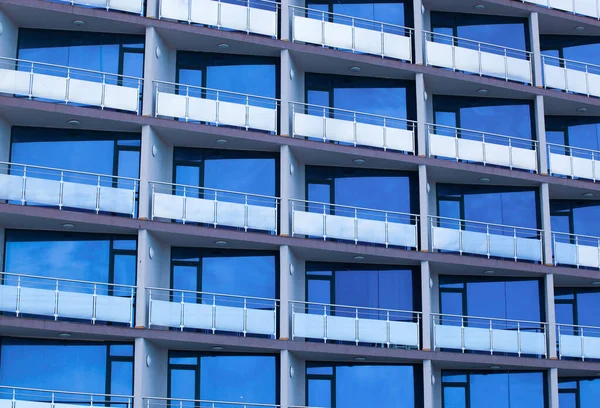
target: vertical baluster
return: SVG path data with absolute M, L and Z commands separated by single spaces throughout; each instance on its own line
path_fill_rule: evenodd
M 245 100 L 245 129 L 248 130 L 249 128 L 249 96 L 246 95 Z
M 386 312 L 386 344 L 388 349 L 390 347 L 391 337 L 391 330 L 390 325 L 391 327 L 390 320 L 390 313 L 388 309 Z
M 490 350 L 490 354 L 493 355 L 494 348 L 493 347 L 493 322 L 490 318 L 489 323 L 489 332 Z
M 355 245 L 359 244 L 358 243 L 358 218 L 357 211 L 358 211 L 355 207 L 354 212 L 354 237 Z
M 327 140 L 327 114 L 326 109 L 328 109 L 324 107 L 323 110 L 323 115 L 322 134 L 323 142 L 326 142 Z
M 358 308 L 355 308 L 355 345 L 359 346 L 358 345 L 359 343 L 359 317 Z
M 220 115 L 219 116 L 220 108 L 220 102 L 219 97 L 219 93 L 217 90 L 216 95 L 216 102 L 215 100 L 216 106 L 216 120 L 215 124 L 218 128 L 219 125 Z M 221 5 L 220 1 L 218 2 L 219 6 Z M 220 7 L 219 8 L 220 10 Z
M 27 168 L 25 165 L 23 168 L 22 184 L 21 199 L 21 204 L 24 205 L 26 204 L 26 193 L 27 173 Z
M 16 317 L 19 317 L 20 313 L 21 297 L 21 276 L 18 276 L 17 279 L 17 291 L 16 310 Z
M 54 320 L 57 321 L 58 317 L 58 313 L 59 293 L 59 283 L 58 278 L 55 283 L 55 287 L 54 306 Z
M 212 333 L 214 334 L 216 330 L 216 295 L 212 295 L 212 301 L 213 299 L 212 306 Z
M 219 0 L 217 0 L 217 28 L 221 29 L 222 12 L 221 5 L 221 1 Z
M 576 251 L 575 249 L 576 261 L 576 265 L 578 269 L 580 265 L 579 252 L 579 241 L 578 243 L 579 238 L 578 235 L 575 235 L 575 243 Z
M 464 354 L 466 348 L 465 345 L 465 327 L 464 316 L 462 316 L 460 317 L 461 323 L 461 349 Z
M 481 77 L 483 73 L 482 70 L 482 64 L 481 47 L 481 43 L 477 43 L 478 64 L 479 74 Z
M 155 184 L 151 182 L 151 220 L 155 219 L 154 218 L 154 216 L 155 204 L 154 206 L 155 200 Z
M 351 21 L 351 35 L 352 53 L 356 52 L 355 51 L 355 20 L 352 16 Z
M 184 317 L 185 301 L 184 299 L 185 295 L 183 291 L 181 292 L 180 309 L 180 331 L 183 331 L 184 327 Z
M 62 210 L 63 203 L 64 187 L 64 171 L 61 170 L 60 173 L 59 192 L 59 210 Z
M 573 179 L 575 176 L 574 172 L 573 153 L 573 148 L 569 146 L 570 167 L 571 178 L 572 177 Z
M 29 88 L 29 99 L 32 99 L 33 95 L 33 91 L 34 75 L 34 65 L 35 64 L 31 63 L 30 75 Z
M 512 156 L 513 149 L 512 144 L 512 140 L 510 137 L 508 140 L 509 159 L 509 167 L 512 171 L 513 165 L 513 159 L 512 161 L 513 155 Z
M 217 227 L 218 219 L 218 197 L 217 195 L 218 193 L 215 189 L 214 194 L 214 213 L 213 215 L 214 219 L 213 223 L 215 228 Z
M 186 91 L 185 98 L 185 121 L 186 123 L 189 122 L 190 110 L 189 112 L 190 103 L 189 90 L 189 86 L 186 85 L 185 90 Z
M 504 55 L 505 73 L 505 80 L 508 81 L 508 65 L 507 54 L 507 50 L 508 49 L 504 48 Z
M 244 298 L 243 301 L 243 336 L 246 337 L 247 331 L 247 298 Z
M 489 224 L 486 224 L 486 240 L 487 256 L 489 260 L 491 253 L 491 246 L 490 237 Z
M 326 208 L 326 204 L 323 204 L 323 239 L 325 242 L 327 235 L 327 219 Z
M 517 232 L 516 228 L 513 228 L 513 239 L 514 249 L 513 247 L 514 253 L 514 260 L 517 261 L 518 257 L 517 238 Z
M 247 233 L 249 221 L 249 212 L 248 199 L 248 195 L 244 195 L 244 231 L 246 231 Z
M 183 197 L 182 220 L 182 224 L 185 224 L 187 219 L 187 210 L 186 212 L 187 206 L 187 190 L 186 186 L 183 186 Z
M 106 75 L 104 72 L 102 75 L 102 84 L 101 103 L 101 109 L 103 110 L 105 106 L 106 88 Z
M 93 287 L 92 307 L 92 324 L 95 324 L 96 320 L 97 312 L 97 284 L 94 284 Z
M 65 88 L 65 104 L 68 104 L 69 100 L 70 92 L 70 84 L 71 68 L 69 67 L 67 67 L 67 75 L 65 83 L 66 87 Z
M 152 294 L 152 289 L 147 289 L 148 293 L 148 307 L 147 311 L 148 315 L 148 328 L 151 328 L 152 322 L 152 301 L 153 303 Z
M 355 148 L 357 145 L 357 127 L 356 112 L 353 112 L 353 144 Z
M 387 128 L 386 117 L 384 117 L 383 120 L 383 147 L 384 151 L 387 151 Z
M 585 361 L 585 344 L 584 327 L 581 326 L 580 328 L 581 344 L 581 353 L 582 361 Z
M 517 340 L 518 350 L 518 355 L 520 358 L 521 354 L 521 334 L 520 321 L 517 321 L 517 336 L 518 342 Z
M 101 177 L 99 174 L 97 177 L 97 182 L 96 201 L 96 214 L 98 214 L 100 209 L 100 194 L 101 188 L 100 190 Z
M 134 306 L 134 304 L 135 288 L 133 287 L 131 288 L 130 299 L 130 305 L 129 309 L 130 311 L 130 319 L 129 324 L 132 329 L 134 322 L 133 310 Z
M 322 12 L 321 15 L 322 15 L 321 24 L 321 44 L 324 49 L 325 45 L 325 12 Z
M 324 343 L 328 342 L 327 341 L 327 305 L 323 305 L 323 321 L 324 327 L 323 325 L 324 331 L 323 329 L 324 337 Z

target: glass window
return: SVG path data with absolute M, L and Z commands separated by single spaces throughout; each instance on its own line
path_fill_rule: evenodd
M 600 149 L 600 122 L 597 118 L 589 117 L 550 116 L 549 116 L 545 117 L 547 142 L 549 143 L 599 151 Z M 591 158 L 588 154 L 575 150 L 574 155 L 578 157 Z M 555 146 L 551 151 L 564 154 L 569 153 L 558 150 Z
M 343 3 L 339 3 L 328 0 L 309 1 L 306 6 L 308 9 L 315 9 L 348 16 L 402 26 L 408 26 L 412 27 L 413 16 L 412 15 L 412 2 L 408 1 L 390 1 L 362 2 L 348 1 Z M 341 21 L 346 24 L 346 19 Z M 334 16 L 333 21 L 337 21 Z M 365 27 L 372 28 L 370 25 Z
M 570 200 L 550 200 L 550 205 L 552 229 L 553 232 L 559 232 L 596 237 L 600 237 L 600 224 L 588 221 L 600 218 L 600 205 L 596 202 L 592 201 Z M 582 242 L 587 246 L 591 242 Z
M 600 378 L 559 378 L 559 398 L 560 408 L 589 408 L 596 407 L 600 398 Z
M 600 317 L 597 312 L 600 305 L 600 289 L 574 288 L 555 288 L 555 297 L 556 321 L 560 324 L 600 327 Z M 569 330 L 565 327 L 561 327 L 561 330 Z
M 540 47 L 543 54 L 559 58 L 591 64 L 600 65 L 600 43 L 594 36 L 556 35 L 540 35 Z M 558 65 L 554 60 L 548 60 L 549 65 Z M 582 69 L 583 67 L 574 66 L 575 69 Z

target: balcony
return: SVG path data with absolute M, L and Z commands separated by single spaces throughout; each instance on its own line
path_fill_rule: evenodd
M 568 265 L 580 267 L 600 268 L 600 238 L 583 235 L 579 235 L 553 232 L 552 237 L 554 257 L 554 265 Z
M 336 239 L 361 243 L 379 244 L 387 246 L 395 246 L 418 249 L 418 240 L 417 229 L 419 216 L 411 214 L 385 211 L 301 200 L 289 200 L 292 214 L 291 221 L 292 236 L 301 235 L 313 238 L 328 239 Z
M 160 0 L 159 18 L 209 26 L 221 29 L 221 28 L 268 36 L 277 38 L 278 29 L 278 17 L 279 3 L 267 0 L 237 0 L 224 2 L 219 0 Z
M 8 200 L 10 204 L 33 205 L 43 205 L 56 207 L 60 210 L 65 209 L 80 209 L 92 211 L 96 213 L 114 213 L 136 217 L 136 198 L 139 180 L 130 178 L 34 166 L 12 163 L 0 162 L 0 167 L 4 167 L 4 173 L 0 175 L 0 200 Z
M 542 55 L 542 59 L 544 76 L 544 87 L 549 88 L 590 96 L 600 97 L 600 66 L 596 65 Z
M 142 397 L 143 408 L 279 408 L 281 405 L 261 404 L 242 402 L 214 401 L 212 400 L 198 400 L 180 399 L 168 398 L 146 397 Z M 256 375 L 260 375 L 259 373 L 255 373 Z
M 18 317 L 22 315 L 27 315 L 53 317 L 55 321 L 63 318 L 86 320 L 93 324 L 100 322 L 123 323 L 133 327 L 133 311 L 135 292 L 134 286 L 37 276 L 0 272 L 0 276 L 3 282 L 0 286 L 0 311 L 4 312 L 13 313 Z
M 496 134 L 437 125 L 427 123 L 429 142 L 429 156 L 480 163 L 484 165 L 492 165 L 537 172 L 537 142 L 526 139 Z
M 183 329 L 197 329 L 212 330 L 213 335 L 216 332 L 228 332 L 241 333 L 244 337 L 248 334 L 265 335 L 276 338 L 278 300 L 262 298 L 248 297 L 171 289 L 148 288 L 149 310 L 148 327 L 159 326 Z
M 433 250 L 452 252 L 462 255 L 467 254 L 513 259 L 517 261 L 522 260 L 527 261 L 542 262 L 542 230 L 462 220 L 443 217 L 430 216 L 431 240 Z
M 266 232 L 270 232 L 276 235 L 278 228 L 278 209 L 279 199 L 273 197 L 190 186 L 150 181 L 152 198 L 151 203 L 151 219 L 159 218 L 175 220 L 183 223 L 192 222 L 207 224 L 217 227 L 234 227 L 242 229 Z
M 294 6 L 290 6 L 290 13 L 292 17 L 292 41 L 301 42 L 351 51 L 353 53 L 363 53 L 412 62 L 412 37 L 413 29 L 397 25 L 390 24 L 317 10 Z
M 311 105 L 295 102 L 290 103 L 292 115 L 292 137 L 303 137 L 320 139 L 324 142 L 331 142 L 356 146 L 376 147 L 385 150 L 401 151 L 414 154 L 415 150 L 414 146 L 416 123 L 405 119 L 400 119 L 321 106 Z
M 133 407 L 133 397 L 113 394 L 94 394 L 88 393 L 26 388 L 6 386 L 0 386 L 0 405 L 4 408 L 89 408 L 95 407 L 129 408 Z
M 577 326 L 573 325 L 557 324 L 559 359 L 565 357 L 583 359 L 600 359 L 600 328 L 588 326 Z
M 434 343 L 434 349 L 444 349 L 459 350 L 463 353 L 467 351 L 485 352 L 490 354 L 499 353 L 507 353 L 521 355 L 532 355 L 547 356 L 546 337 L 548 323 L 465 316 L 441 314 L 432 314 L 432 327 Z
M 69 104 L 107 108 L 139 114 L 143 79 L 139 78 L 76 68 L 1 57 L 0 62 L 0 92 L 17 96 L 32 98 L 38 98 L 46 101 Z
M 86 7 L 99 8 L 110 10 L 121 11 L 138 14 L 143 16 L 143 8 L 144 0 L 49 0 L 61 3 L 66 3 L 71 5 L 86 6 Z
M 598 19 L 600 18 L 600 4 L 598 0 L 516 0 L 525 3 L 530 3 L 553 9 L 564 11 L 569 13 L 592 17 Z
M 592 180 L 594 182 L 600 178 L 600 151 L 548 143 L 549 169 L 550 175 L 562 176 Z
M 421 317 L 421 312 L 393 310 L 314 303 L 290 301 L 292 325 L 292 341 L 296 338 L 314 339 L 321 340 L 325 343 L 329 341 L 339 341 L 352 342 L 358 345 L 362 343 L 382 345 L 389 347 L 395 347 L 420 348 L 419 334 Z
M 426 65 L 440 67 L 477 75 L 497 78 L 507 81 L 514 81 L 528 84 L 532 84 L 532 56 L 531 52 L 484 43 L 437 33 L 424 31 L 426 58 Z
M 265 131 L 277 133 L 279 99 L 275 99 L 212 89 L 172 83 L 155 81 L 155 117 L 172 118 L 182 120 L 186 122 L 190 121 L 201 122 L 217 126 L 224 125 Z

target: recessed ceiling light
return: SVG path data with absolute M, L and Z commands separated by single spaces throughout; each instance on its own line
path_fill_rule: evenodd
M 575 26 L 574 29 L 575 31 L 579 31 L 580 32 L 585 30 L 585 27 L 581 26 Z
M 227 245 L 227 241 L 221 240 L 217 241 L 216 240 L 215 244 L 221 246 Z
M 364 164 L 365 160 L 360 158 L 356 158 L 358 159 L 354 159 L 353 162 L 355 164 L 360 165 Z
M 490 365 L 490 369 L 500 369 L 500 366 L 496 365 L 492 365 L 491 367 Z
M 487 275 L 491 275 L 495 274 L 495 271 L 491 270 L 488 270 L 484 271 L 484 274 Z
M 72 24 L 77 26 L 81 26 L 85 24 L 85 22 L 81 20 L 74 20 L 72 23 Z
M 356 255 L 358 256 L 354 256 L 353 259 L 359 261 L 359 260 L 363 260 L 365 259 L 364 256 Z
M 67 124 L 72 125 L 70 126 L 75 126 L 80 125 L 80 121 L 78 120 L 72 119 L 68 121 Z
M 220 43 L 219 45 L 218 43 L 218 48 L 223 49 L 227 49 L 229 48 L 229 44 L 224 43 Z
M 478 10 L 485 9 L 485 5 L 481 4 L 477 4 L 473 7 L 476 9 L 480 9 Z
M 65 338 L 70 338 L 71 336 L 71 334 L 69 333 L 60 333 L 59 332 L 58 337 Z
M 580 113 L 584 113 L 587 112 L 588 109 L 585 107 L 579 107 L 581 108 L 577 108 L 576 111 Z
M 481 177 L 479 180 L 482 182 L 490 182 L 491 180 L 490 178 L 486 177 Z
M 351 69 L 350 70 L 353 72 L 360 72 L 361 68 L 357 66 L 353 66 L 349 68 Z
M 223 347 L 219 346 L 214 346 L 210 349 L 217 351 L 220 351 L 224 349 Z
M 487 89 L 481 88 L 482 89 L 478 89 L 477 92 L 478 93 L 483 95 L 488 94 L 489 91 Z
M 68 229 L 72 229 L 76 226 L 74 224 L 70 223 L 66 223 L 62 224 L 62 227 Z
M 217 139 L 216 142 L 218 144 L 226 144 L 228 141 L 225 139 Z
M 588 197 L 593 197 L 594 195 L 594 193 L 590 192 L 586 192 L 588 193 L 585 193 L 581 196 L 585 197 L 590 198 Z
M 355 357 L 354 360 L 357 361 L 364 361 L 367 359 L 364 357 Z

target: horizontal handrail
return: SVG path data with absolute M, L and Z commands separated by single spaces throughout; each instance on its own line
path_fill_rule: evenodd
M 217 89 L 185 84 L 163 81 L 154 80 L 153 82 L 156 88 L 161 85 L 165 85 L 175 87 L 181 87 L 189 89 L 196 89 L 200 91 L 208 91 L 225 94 L 233 95 L 242 97 L 246 98 L 247 97 L 259 99 L 267 101 L 276 102 L 278 105 L 282 99 L 260 96 L 252 94 L 246 94 L 237 92 L 222 90 Z
M 195 186 L 173 183 L 164 182 L 158 181 L 148 181 L 151 186 L 157 185 L 171 187 L 177 187 L 194 189 L 198 190 L 229 194 L 260 198 L 272 200 L 279 202 L 281 198 L 277 197 L 264 195 L 249 193 L 226 190 L 204 187 Z
M 172 292 L 193 294 L 223 297 L 230 298 L 255 300 L 273 302 L 280 302 L 276 299 L 259 297 L 235 295 L 218 293 L 197 291 L 180 289 L 171 289 L 155 287 L 147 287 L 146 291 Z
M 457 40 L 479 45 L 483 45 L 487 47 L 490 47 L 494 49 L 500 49 L 514 52 L 523 54 L 530 59 L 533 53 L 530 51 L 522 50 L 514 48 L 483 42 L 450 35 L 446 34 L 437 33 L 429 31 L 423 30 L 423 34 L 425 35 L 425 38 L 432 38 L 433 36 L 438 37 L 442 37 L 447 38 L 453 40 Z
M 133 289 L 138 288 L 134 285 L 119 284 L 103 282 L 92 281 L 80 280 L 65 278 L 53 277 L 32 275 L 26 274 L 22 274 L 6 272 L 0 272 L 0 277 L 7 276 L 28 278 L 45 280 L 65 282 L 73 283 L 77 283 L 89 285 L 97 285 L 115 287 Z
M 399 29 L 407 30 L 410 34 L 415 30 L 412 28 L 403 26 L 389 23 L 382 22 L 374 20 L 346 15 L 342 14 L 323 11 L 316 9 L 309 8 L 293 5 L 289 5 L 293 13 L 295 9 L 296 10 L 304 10 L 304 11 L 317 13 L 346 18 L 355 21 L 363 21 L 371 24 L 375 24 L 385 26 L 393 27 Z
M 439 128 L 458 133 L 466 132 L 474 134 L 489 136 L 519 141 L 519 142 L 528 143 L 534 146 L 536 146 L 538 142 L 534 140 L 513 136 L 504 135 L 500 134 L 483 131 L 462 128 L 443 125 L 431 123 L 424 124 L 430 129 L 435 128 Z
M 379 308 L 358 306 L 343 305 L 335 304 L 331 304 L 315 302 L 300 301 L 290 300 L 289 303 L 293 306 L 297 304 L 300 305 L 312 305 L 326 307 L 340 308 L 344 308 L 356 310 L 364 310 L 381 312 L 385 312 L 402 313 L 411 314 L 417 316 L 421 316 L 422 312 L 417 311 L 413 311 L 394 309 Z
M 584 329 L 597 330 L 600 335 L 600 327 L 583 325 L 576 325 L 570 324 L 556 323 L 557 328 L 561 327 L 578 328 Z
M 90 7 L 98 9 L 102 9 L 111 10 L 111 9 L 128 12 L 130 11 L 121 8 L 115 7 L 111 7 L 111 0 L 104 0 L 106 4 L 105 6 L 97 6 L 87 3 L 83 0 L 58 0 L 59 2 L 68 3 L 72 5 L 79 5 L 87 7 Z M 140 15 L 143 16 L 144 14 L 144 0 L 137 0 L 137 2 L 140 6 Z
M 489 321 L 507 322 L 514 323 L 524 323 L 528 324 L 544 326 L 548 325 L 548 323 L 544 322 L 524 320 L 507 319 L 499 318 L 494 318 L 478 316 L 460 315 L 453 314 L 435 313 L 431 313 L 432 318 L 441 317 L 448 317 L 460 319 L 473 319 Z
M 545 62 L 546 59 L 556 61 L 559 65 L 556 65 L 560 67 L 560 62 L 561 63 L 567 63 L 582 66 L 586 68 L 591 67 L 600 72 L 600 65 L 573 60 L 569 59 L 550 56 L 542 54 L 541 56 L 542 58 L 542 62 Z M 562 68 L 568 68 L 568 66 L 564 65 L 566 66 L 562 66 Z
M 590 153 L 594 155 L 600 159 L 600 150 L 595 150 L 591 149 L 572 146 L 563 145 L 554 143 L 547 143 L 549 153 L 553 148 L 555 148 L 564 149 L 570 151 L 572 156 L 572 151 L 579 151 L 583 152 Z
M 358 115 L 362 116 L 395 121 L 404 122 L 411 125 L 413 128 L 416 127 L 417 122 L 413 120 L 393 117 L 381 115 L 362 112 L 338 108 L 299 102 L 289 102 L 290 105 L 295 106 L 297 105 L 311 108 L 315 108 L 333 111 L 336 112 L 342 112 L 347 113 L 353 115 Z
M 501 228 L 508 228 L 518 230 L 534 231 L 538 233 L 542 233 L 543 231 L 542 229 L 538 229 L 525 227 L 514 226 L 510 225 L 506 225 L 476 221 L 472 221 L 468 220 L 437 216 L 429 215 L 429 217 L 432 221 L 435 219 L 455 222 L 475 224 L 485 226 L 491 226 Z
M 343 208 L 353 210 L 368 211 L 377 213 L 397 215 L 402 216 L 415 217 L 416 220 L 418 220 L 420 216 L 418 214 L 414 214 L 399 212 L 382 210 L 366 208 L 362 207 L 356 207 L 344 205 L 336 204 L 305 200 L 297 199 L 288 199 L 292 203 L 296 203 L 313 204 L 321 206 L 327 206 L 335 208 Z
M 280 407 L 280 404 L 271 404 L 251 403 L 229 402 L 225 401 L 209 400 L 198 400 L 178 398 L 152 397 L 143 397 L 142 399 L 146 401 L 147 404 L 149 404 L 153 401 L 173 402 L 180 403 L 178 402 L 201 404 L 205 403 L 213 405 L 221 404 L 226 405 L 244 406 L 259 407 Z
M 577 234 L 560 232 L 552 232 L 552 235 L 556 237 L 557 236 L 563 236 L 571 238 L 582 238 L 586 239 L 597 240 L 600 245 L 600 237 L 581 234 Z
M 32 64 L 32 66 L 38 65 L 41 66 L 56 68 L 81 72 L 100 75 L 109 75 L 121 78 L 134 80 L 140 82 L 138 81 L 143 81 L 143 78 L 125 75 L 87 69 L 53 64 L 28 60 L 14 58 L 4 57 L 0 57 L 0 61 L 9 61 L 19 63 L 23 63 Z
M 44 392 L 48 393 L 59 394 L 78 395 L 95 396 L 117 398 L 123 398 L 132 399 L 134 396 L 127 395 L 109 394 L 93 393 L 81 392 L 67 391 L 53 390 L 33 388 L 23 387 L 16 387 L 10 386 L 0 385 L 0 389 L 8 389 L 18 391 Z
M 99 173 L 95 173 L 64 169 L 49 167 L 17 163 L 7 162 L 0 162 L 0 167 L 1 165 L 10 166 L 19 166 L 25 168 L 37 169 L 42 170 L 59 172 L 76 174 L 80 175 L 91 176 L 95 178 L 100 177 L 111 178 L 131 181 L 135 182 L 139 182 L 141 179 L 122 176 L 112 175 Z

